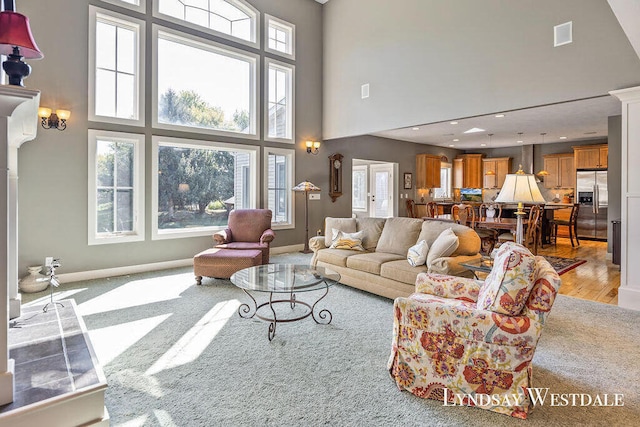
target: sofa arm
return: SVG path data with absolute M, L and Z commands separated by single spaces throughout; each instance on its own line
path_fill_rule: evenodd
M 480 288 L 483 282 L 478 280 L 453 276 L 430 273 L 419 273 L 416 279 L 415 292 L 418 293 L 429 294 L 445 298 L 455 299 L 465 301 L 476 302 Z
M 215 245 L 226 244 L 224 243 L 229 243 L 232 241 L 232 237 L 231 230 L 227 228 L 218 232 L 217 232 L 212 236 L 214 241 Z
M 275 232 L 271 229 L 266 229 L 261 236 L 260 241 L 261 244 L 265 244 L 264 243 L 268 244 L 274 240 L 275 236 Z
M 323 236 L 315 236 L 309 239 L 309 245 L 310 249 L 316 252 L 321 249 L 322 249 L 326 248 L 325 241 L 325 237 Z
M 429 269 L 429 273 L 443 274 L 448 275 L 466 277 L 474 277 L 473 272 L 460 265 L 462 263 L 481 259 L 482 255 L 478 253 L 474 255 L 461 255 L 453 257 L 443 257 L 435 259 L 432 263 Z

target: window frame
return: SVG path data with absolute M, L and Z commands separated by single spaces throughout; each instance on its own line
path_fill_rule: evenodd
M 260 91 L 260 81 L 259 77 L 260 57 L 252 52 L 235 48 L 196 36 L 154 24 L 152 28 L 153 37 L 152 80 L 152 124 L 153 128 L 212 135 L 256 140 L 260 139 L 259 131 L 260 127 L 260 119 L 258 110 L 258 102 Z M 169 40 L 179 43 L 184 43 L 190 46 L 230 57 L 236 59 L 245 60 L 251 64 L 250 88 L 251 92 L 250 111 L 254 118 L 250 133 L 245 133 L 164 123 L 159 123 L 158 112 L 158 103 L 160 94 L 158 92 L 158 42 L 161 33 Z
M 268 176 L 269 172 L 268 167 L 269 154 L 281 155 L 287 157 L 286 173 L 287 177 L 286 188 L 286 192 L 290 193 L 287 204 L 288 218 L 287 222 L 279 223 L 272 222 L 271 228 L 275 230 L 282 229 L 291 229 L 295 228 L 295 203 L 293 189 L 295 185 L 295 150 L 291 149 L 265 146 L 263 156 L 263 178 L 264 182 L 263 205 L 265 209 L 269 209 L 269 189 L 268 185 L 269 181 Z
M 290 144 L 296 143 L 294 142 L 295 129 L 295 65 L 290 64 L 266 57 L 265 58 L 265 64 L 264 79 L 265 83 L 264 100 L 264 140 L 267 141 L 278 142 Z M 290 106 L 287 110 L 288 119 L 291 124 L 290 134 L 290 138 L 270 137 L 269 134 L 269 76 L 269 71 L 272 66 L 277 69 L 284 70 L 289 72 L 288 85 L 287 90 L 290 96 Z
M 159 0 L 153 0 L 153 17 L 167 21 L 204 33 L 216 36 L 224 39 L 242 44 L 257 49 L 260 47 L 260 37 L 261 33 L 260 26 L 260 12 L 254 7 L 244 0 L 234 0 L 232 1 L 241 7 L 246 13 L 254 15 L 252 32 L 252 40 L 247 40 L 233 36 L 229 34 L 206 27 L 165 14 L 159 11 Z
M 101 0 L 103 1 L 112 4 L 116 5 L 136 11 L 142 13 L 146 13 L 146 0 L 137 0 L 139 4 L 134 4 L 121 0 Z
M 258 159 L 261 147 L 252 145 L 238 144 L 204 140 L 198 140 L 154 135 L 152 138 L 151 161 L 151 222 L 152 240 L 161 240 L 205 236 L 209 236 L 218 231 L 225 229 L 227 226 L 217 226 L 195 227 L 187 229 L 179 229 L 159 230 L 157 217 L 158 211 L 158 155 L 160 146 L 177 146 L 186 148 L 201 149 L 211 148 L 232 151 L 240 151 L 247 152 L 250 156 L 250 170 L 258 170 Z M 252 204 L 251 208 L 256 208 L 258 203 L 260 184 L 260 173 L 254 173 L 250 200 Z
M 145 22 L 139 19 L 95 6 L 89 4 L 89 46 L 88 63 L 89 67 L 88 80 L 88 120 L 95 122 L 113 123 L 144 127 L 145 123 L 145 41 L 146 32 Z M 106 21 L 110 21 L 115 24 L 134 31 L 137 37 L 136 58 L 136 93 L 137 99 L 135 100 L 134 111 L 137 107 L 137 119 L 128 119 L 117 117 L 98 115 L 95 108 L 96 96 L 96 41 L 97 43 L 96 31 L 99 15 Z
M 453 170 L 452 163 L 444 163 L 444 161 L 441 165 L 441 174 L 443 169 L 447 169 L 448 180 L 448 188 L 446 189 L 447 199 L 452 198 L 453 194 Z M 434 189 L 434 198 L 440 198 L 444 196 L 437 196 L 436 191 L 443 188 L 441 183 L 441 187 Z
M 145 237 L 145 134 L 128 133 L 89 129 L 88 136 L 88 245 L 95 245 L 144 241 Z M 119 142 L 134 143 L 133 195 L 133 232 L 98 233 L 96 228 L 97 224 L 97 164 L 96 160 L 97 148 L 97 141 L 103 139 Z
M 295 61 L 296 45 L 295 41 L 296 37 L 296 30 L 295 25 L 274 16 L 265 13 L 265 29 L 264 38 L 265 42 L 264 47 L 265 52 L 284 57 Z M 269 47 L 269 30 L 272 25 L 278 29 L 282 30 L 288 33 L 290 38 L 288 46 L 289 46 L 289 52 L 283 52 Z
M 369 208 L 368 203 L 369 201 L 367 196 L 369 188 L 369 171 L 368 165 L 352 165 L 352 205 L 351 210 L 358 212 L 368 212 Z M 353 179 L 353 173 L 357 171 L 364 171 L 365 176 L 364 183 L 365 187 L 364 192 L 365 197 L 364 200 L 365 208 L 358 208 L 354 207 L 353 202 L 353 194 L 355 193 L 353 190 L 353 183 L 355 182 Z

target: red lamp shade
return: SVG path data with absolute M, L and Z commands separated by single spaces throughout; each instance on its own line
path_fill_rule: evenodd
M 43 55 L 37 46 L 30 31 L 29 21 L 27 17 L 18 13 L 10 11 L 4 11 L 0 13 L 0 54 L 7 56 L 13 54 L 14 47 L 18 46 L 21 56 L 27 59 L 42 59 Z

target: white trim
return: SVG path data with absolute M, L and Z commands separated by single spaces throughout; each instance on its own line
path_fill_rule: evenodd
M 103 1 L 112 4 L 116 5 L 136 11 L 141 13 L 145 13 L 146 11 L 146 0 L 137 0 L 138 4 L 134 4 L 130 3 L 120 0 L 101 0 Z
M 153 74 L 152 79 L 152 126 L 155 128 L 230 137 L 259 140 L 260 119 L 258 111 L 258 101 L 260 90 L 259 75 L 260 59 L 258 55 L 222 44 L 153 24 L 152 29 L 153 36 L 152 47 L 153 56 L 152 61 Z M 159 100 L 158 85 L 158 40 L 160 36 L 165 39 L 221 55 L 248 62 L 251 68 L 250 85 L 251 97 L 249 111 L 253 119 L 250 128 L 250 133 L 244 133 L 164 123 L 160 123 L 158 119 L 158 104 Z
M 265 66 L 264 79 L 265 83 L 264 102 L 264 140 L 292 144 L 294 143 L 295 127 L 295 66 L 273 59 L 265 57 Z M 288 87 L 286 88 L 288 96 L 287 115 L 291 125 L 290 132 L 290 138 L 277 138 L 269 137 L 269 79 L 269 71 L 272 67 L 278 70 L 287 72 L 288 76 L 287 81 Z
M 295 184 L 294 182 L 295 176 L 295 150 L 265 146 L 263 154 L 263 180 L 264 184 L 263 199 L 263 204 L 264 208 L 269 209 L 268 202 L 268 155 L 271 153 L 278 155 L 286 156 L 287 160 L 287 177 L 286 190 L 289 194 L 287 205 L 287 210 L 289 219 L 287 223 L 272 223 L 271 228 L 275 230 L 290 229 L 295 228 L 295 206 L 294 199 L 295 195 L 292 190 Z
M 249 169 L 255 172 L 252 174 L 253 182 L 251 188 L 250 200 L 252 203 L 251 209 L 258 206 L 258 197 L 260 185 L 260 174 L 255 171 L 259 171 L 258 162 L 258 158 L 260 150 L 259 146 L 218 142 L 159 136 L 152 136 L 151 167 L 152 180 L 151 185 L 151 218 L 152 240 L 157 240 L 194 237 L 203 236 L 209 236 L 226 227 L 213 227 L 215 226 L 189 228 L 187 232 L 185 229 L 169 230 L 159 230 L 157 218 L 158 206 L 158 150 L 160 145 L 177 146 L 188 148 L 202 149 L 207 148 L 217 148 L 232 151 L 242 151 L 250 154 L 250 162 Z
M 88 121 L 122 124 L 136 126 L 145 126 L 145 59 L 145 22 L 138 19 L 94 6 L 90 4 L 89 9 L 89 40 L 88 65 L 89 69 L 88 76 Z M 137 41 L 136 82 L 137 87 L 135 104 L 137 104 L 137 119 L 128 119 L 116 117 L 97 115 L 95 111 L 95 89 L 96 61 L 95 49 L 96 43 L 96 23 L 99 15 L 118 26 L 129 29 L 135 32 Z
M 253 15 L 251 34 L 252 40 L 247 40 L 222 32 L 171 16 L 160 12 L 159 9 L 159 0 L 153 0 L 153 16 L 160 19 L 167 21 L 208 34 L 213 35 L 231 41 L 239 43 L 258 49 L 260 45 L 260 12 L 250 4 L 242 0 L 231 0 L 231 3 L 235 3 L 241 9 L 249 15 Z
M 293 60 L 295 60 L 295 37 L 296 32 L 295 25 L 281 19 L 265 13 L 265 31 L 264 38 L 265 42 L 264 47 L 265 52 L 267 52 Z M 289 37 L 288 50 L 286 53 L 269 47 L 269 29 L 272 24 L 276 28 L 288 33 Z
M 145 241 L 145 135 L 97 130 L 89 129 L 88 134 L 88 245 L 94 245 Z M 98 139 L 119 142 L 134 143 L 133 200 L 134 231 L 130 233 L 118 233 L 99 235 L 96 230 L 97 218 L 96 179 L 96 144 Z

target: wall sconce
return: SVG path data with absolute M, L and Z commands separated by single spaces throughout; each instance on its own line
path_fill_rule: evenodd
M 63 110 L 59 109 L 54 112 L 49 108 L 39 107 L 38 114 L 41 119 L 41 124 L 43 128 L 48 129 L 54 128 L 62 131 L 66 129 L 66 121 L 70 116 L 70 110 Z
M 307 153 L 315 155 L 317 155 L 319 151 L 320 143 L 319 141 L 312 141 L 308 140 L 307 142 L 306 140 L 306 149 Z

